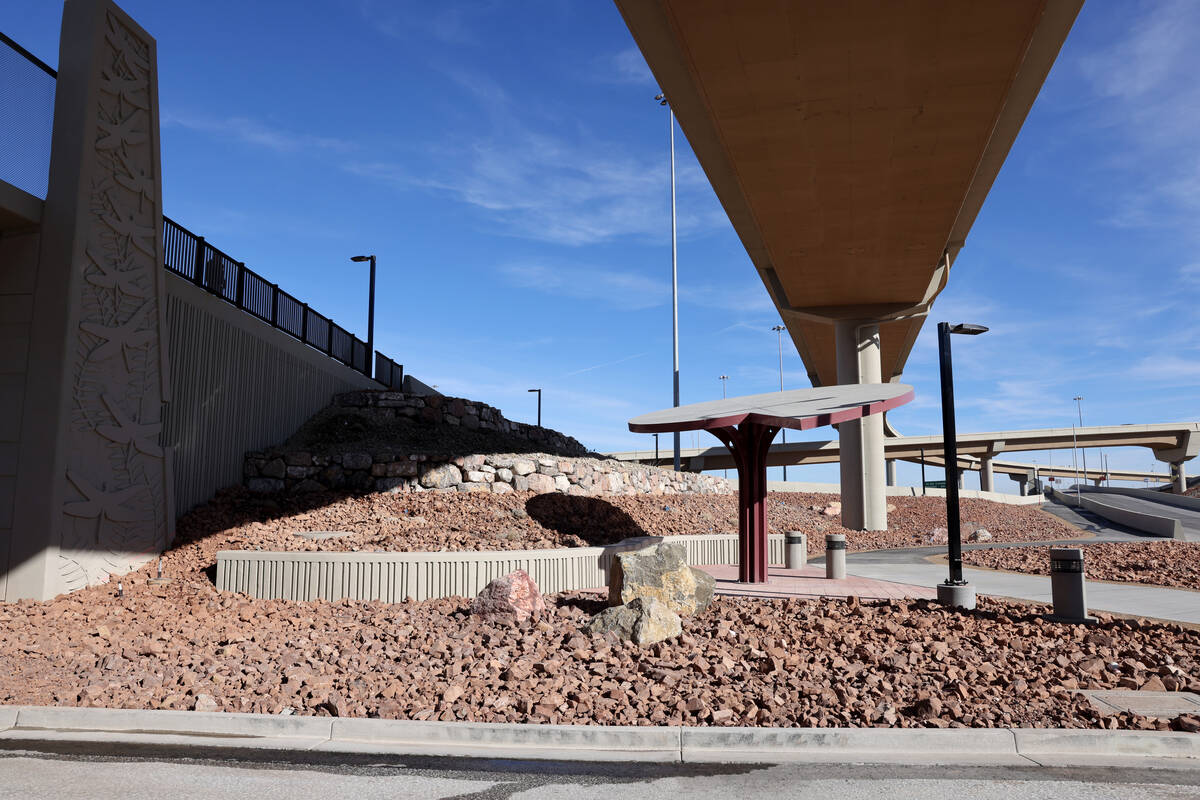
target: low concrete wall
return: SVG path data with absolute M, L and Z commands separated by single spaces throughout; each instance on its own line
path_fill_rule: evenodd
M 1052 495 L 1056 501 L 1074 507 L 1081 507 L 1109 520 L 1152 535 L 1167 538 L 1182 538 L 1182 527 L 1179 520 L 1116 507 L 1087 496 L 1086 492 L 1076 497 L 1075 493 L 1066 494 L 1054 488 Z
M 178 515 L 211 498 L 217 489 L 241 483 L 245 453 L 282 441 L 318 411 L 328 405 L 335 394 L 360 389 L 379 389 L 378 383 L 216 297 L 172 273 L 166 272 L 170 364 L 174 381 L 172 401 L 165 406 L 162 442 L 173 450 L 174 509 Z
M 296 552 L 222 551 L 217 554 L 217 589 L 243 593 L 256 598 L 309 601 L 317 599 L 396 602 L 455 596 L 474 597 L 492 580 L 518 569 L 526 570 L 544 594 L 606 586 L 612 558 L 618 553 L 634 550 L 662 541 L 664 537 L 638 537 L 605 547 L 507 551 L 397 552 Z M 737 564 L 739 536 L 732 534 L 707 534 L 669 537 L 670 541 L 683 541 L 687 546 L 689 564 Z M 783 535 L 769 536 L 768 559 L 771 564 L 784 563 Z
M 1044 501 L 1041 495 L 1024 496 L 1004 493 L 962 489 L 959 493 L 960 498 L 981 499 L 1001 503 L 1017 505 L 1039 505 Z M 840 484 L 833 483 L 768 481 L 768 490 L 775 492 L 802 492 L 840 494 Z M 922 490 L 918 487 L 890 486 L 885 490 L 888 497 L 922 496 Z M 946 489 L 925 489 L 927 496 L 945 497 Z M 737 479 L 730 479 L 730 483 L 736 487 Z
M 1165 505 L 1182 508 L 1193 511 L 1200 511 L 1200 497 L 1195 497 L 1153 490 L 1119 487 L 1096 487 L 1088 486 L 1082 488 L 1082 494 L 1115 494 L 1140 498 Z

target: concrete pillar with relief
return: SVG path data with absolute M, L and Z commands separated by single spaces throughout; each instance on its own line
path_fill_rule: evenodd
M 842 525 L 853 530 L 887 530 L 883 415 L 872 416 L 839 425 L 841 494 L 842 498 Z M 838 377 L 838 384 L 881 383 L 879 326 L 875 323 L 858 320 L 839 320 L 834 323 Z
M 28 301 L 28 350 L 17 393 L 21 414 L 15 465 L 15 500 L 6 550 L 3 599 L 48 598 L 59 593 L 107 581 L 144 563 L 169 543 L 173 525 L 168 458 L 159 441 L 167 384 L 156 47 L 154 39 L 109 0 L 66 0 L 62 25 L 48 189 L 38 233 L 40 245 L 22 268 L 33 270 Z
M 1181 460 L 1172 465 L 1174 472 L 1174 488 L 1176 493 L 1183 494 L 1187 489 L 1187 483 L 1185 465 L 1185 461 Z
M 896 459 L 887 459 L 885 467 L 886 471 L 886 482 L 887 486 L 892 487 L 896 486 Z

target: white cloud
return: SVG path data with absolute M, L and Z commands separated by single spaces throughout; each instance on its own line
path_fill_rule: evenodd
M 655 80 L 640 50 L 635 45 L 630 47 L 611 56 L 610 69 L 606 76 L 611 80 L 619 83 L 642 84 L 650 86 L 655 85 Z
M 640 310 L 660 305 L 669 300 L 670 287 L 666 282 L 647 277 L 641 274 L 601 268 L 555 267 L 543 264 L 508 264 L 499 268 L 499 273 L 510 282 L 520 287 L 568 297 L 590 300 L 626 310 Z
M 250 145 L 264 148 L 280 153 L 291 153 L 316 149 L 340 152 L 349 152 L 356 148 L 353 142 L 342 139 L 294 132 L 245 117 L 237 116 L 217 118 L 168 112 L 163 115 L 162 125 L 180 127 L 199 132 L 212 134 L 219 138 L 232 139 Z

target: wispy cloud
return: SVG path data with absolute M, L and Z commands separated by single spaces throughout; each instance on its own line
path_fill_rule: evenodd
M 1141 4 L 1136 24 L 1106 48 L 1084 55 L 1078 64 L 1100 100 L 1088 124 L 1110 128 L 1121 145 L 1104 167 L 1122 172 L 1121 183 L 1129 187 L 1114 198 L 1115 207 L 1109 222 L 1119 227 L 1191 226 L 1200 206 L 1200 153 L 1196 149 L 1196 132 L 1200 127 L 1200 84 L 1194 78 L 1200 71 L 1200 4 L 1187 0 Z
M 569 377 L 621 364 L 648 355 L 648 352 L 642 352 L 618 359 L 571 371 L 564 374 L 564 377 Z
M 281 153 L 293 153 L 315 149 L 345 153 L 352 152 L 357 145 L 348 140 L 296 132 L 273 126 L 247 117 L 235 116 L 219 118 L 173 112 L 163 114 L 162 125 L 179 127 L 208 134 Z
M 651 86 L 655 85 L 655 80 L 640 50 L 635 45 L 620 51 L 613 55 L 607 65 L 606 77 L 613 82 L 631 84 L 639 84 Z
M 669 299 L 669 284 L 638 273 L 599 268 L 555 267 L 543 264 L 524 263 L 501 266 L 498 272 L 512 284 L 550 294 L 590 300 L 626 310 L 641 310 L 662 304 Z

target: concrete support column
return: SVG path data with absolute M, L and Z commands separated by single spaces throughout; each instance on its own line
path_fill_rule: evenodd
M 1175 492 L 1181 494 L 1187 490 L 1187 484 L 1185 468 L 1185 462 L 1181 460 L 1172 465 L 1175 473 L 1174 478 Z
M 842 510 L 842 525 L 853 530 L 883 530 L 887 529 L 883 427 L 883 415 L 879 414 L 839 425 Z M 880 342 L 878 324 L 854 320 L 840 320 L 834 323 L 839 384 L 881 383 Z
M 992 461 L 992 457 L 981 457 L 980 484 L 981 491 L 991 492 L 995 491 L 994 486 L 994 479 Z
M 890 487 L 896 486 L 896 459 L 887 459 L 885 463 L 886 477 L 886 485 Z
M 1027 488 L 1028 484 L 1028 479 L 1025 477 L 1018 476 L 1013 478 L 1018 484 L 1018 495 L 1024 496 L 1028 494 Z

